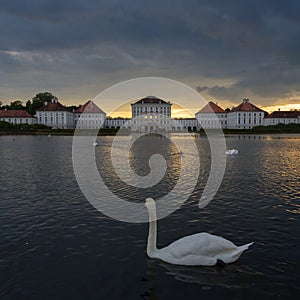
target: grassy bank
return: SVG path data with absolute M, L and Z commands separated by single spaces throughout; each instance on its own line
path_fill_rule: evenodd
M 300 133 L 300 124 L 277 124 L 279 125 L 262 126 L 258 126 L 253 128 L 252 131 L 254 133 Z
M 277 124 L 279 125 L 263 126 L 258 126 L 254 127 L 251 129 L 223 129 L 224 134 L 281 134 L 288 133 L 286 134 L 293 133 L 300 133 L 300 124 Z M 207 131 L 211 132 L 219 132 L 219 130 L 218 130 L 217 130 L 212 129 Z M 205 134 L 204 130 L 201 130 L 197 133 L 204 134 L 205 136 Z
M 0 130 L 0 135 L 42 135 L 63 136 L 73 136 L 75 131 L 74 129 L 29 129 L 31 130 L 26 129 L 22 129 L 18 130 L 18 129 L 8 129 L 4 130 Z M 98 131 L 98 136 L 112 135 L 112 136 L 116 135 L 118 131 L 114 129 L 102 129 Z M 78 130 L 77 135 L 82 135 L 84 136 L 89 135 L 94 136 L 93 132 L 89 131 L 79 131 Z M 127 135 L 123 132 L 122 133 L 123 135 Z
M 70 136 L 74 135 L 75 129 L 53 129 L 50 127 L 40 124 L 29 125 L 27 124 L 16 124 L 16 125 L 5 122 L 0 121 L 0 135 L 53 135 Z M 258 126 L 251 129 L 223 129 L 224 134 L 269 134 L 300 133 L 300 124 L 277 124 L 279 125 L 265 126 Z M 130 130 L 122 129 L 120 132 L 119 129 L 109 129 L 105 128 L 99 130 L 98 135 L 111 135 L 113 136 L 117 134 L 128 135 L 130 134 Z M 84 135 L 94 135 L 95 131 L 93 130 L 77 130 L 75 134 Z M 205 130 L 201 130 L 196 132 L 201 135 L 206 135 Z M 212 130 L 207 130 L 212 133 L 214 132 L 218 133 L 219 130 L 210 129 Z
M 11 124 L 7 122 L 0 121 L 0 135 L 55 135 L 70 136 L 74 135 L 75 129 L 53 129 L 45 125 L 39 124 L 35 124 L 31 125 L 27 124 Z M 108 129 L 104 128 L 99 130 L 98 135 L 116 135 L 120 129 Z M 93 130 L 79 130 L 76 132 L 80 135 L 94 135 L 95 131 Z M 127 130 L 122 129 L 119 133 L 125 135 L 131 133 Z

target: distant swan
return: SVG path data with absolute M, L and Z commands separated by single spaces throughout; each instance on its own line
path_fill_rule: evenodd
M 234 149 L 230 149 L 232 150 L 228 150 L 227 149 L 226 154 L 231 155 L 237 155 L 238 154 L 238 150 Z
M 98 146 L 98 141 L 97 143 L 96 139 L 93 139 L 93 146 Z
M 157 235 L 156 208 L 155 201 L 151 198 L 146 198 L 146 206 L 148 210 L 149 218 L 149 231 L 147 247 L 147 255 L 151 258 L 157 258 L 168 263 L 177 265 L 198 266 L 196 265 L 207 266 L 211 266 L 215 265 L 220 261 L 224 263 L 231 263 L 237 260 L 243 252 L 249 248 L 254 243 L 251 243 L 238 247 L 231 242 L 221 237 L 209 234 L 210 233 L 199 233 L 184 237 L 172 243 L 167 247 L 160 249 L 156 249 Z

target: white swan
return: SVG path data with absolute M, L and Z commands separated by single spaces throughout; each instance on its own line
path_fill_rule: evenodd
M 237 260 L 243 252 L 249 248 L 254 243 L 251 243 L 238 247 L 231 242 L 221 237 L 209 234 L 210 233 L 199 233 L 184 237 L 172 243 L 168 246 L 158 250 L 156 246 L 157 238 L 156 205 L 155 201 L 151 198 L 146 198 L 146 206 L 148 210 L 149 218 L 149 231 L 147 247 L 147 255 L 151 258 L 157 258 L 168 263 L 179 265 L 196 266 L 196 265 L 207 266 L 211 266 L 215 265 L 220 261 L 224 263 L 231 263 Z
M 230 149 L 232 150 L 228 150 L 227 149 L 226 154 L 231 155 L 237 155 L 238 154 L 238 150 L 234 149 Z
M 98 141 L 97 143 L 96 139 L 93 139 L 93 146 L 96 146 L 94 147 L 98 146 Z

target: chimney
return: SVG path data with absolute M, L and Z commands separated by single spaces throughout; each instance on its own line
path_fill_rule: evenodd
M 46 101 L 45 100 L 44 105 L 47 106 L 48 102 Z
M 243 103 L 249 103 L 249 98 L 244 98 L 243 101 Z

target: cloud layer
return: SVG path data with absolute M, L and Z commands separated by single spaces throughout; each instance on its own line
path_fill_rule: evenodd
M 13 98 L 30 98 L 39 90 L 50 90 L 68 102 L 78 103 L 97 94 L 103 89 L 117 82 L 140 76 L 161 76 L 180 80 L 198 90 L 209 98 L 237 103 L 245 96 L 253 98 L 256 103 L 266 105 L 277 102 L 296 102 L 300 93 L 300 56 L 300 19 L 298 15 L 300 8 L 300 2 L 291 0 L 286 3 L 278 0 L 262 1 L 185 1 L 181 0 L 157 1 L 93 1 L 77 0 L 69 1 L 47 0 L 22 0 L 12 1 L 2 0 L 0 6 L 0 101 L 7 101 Z

